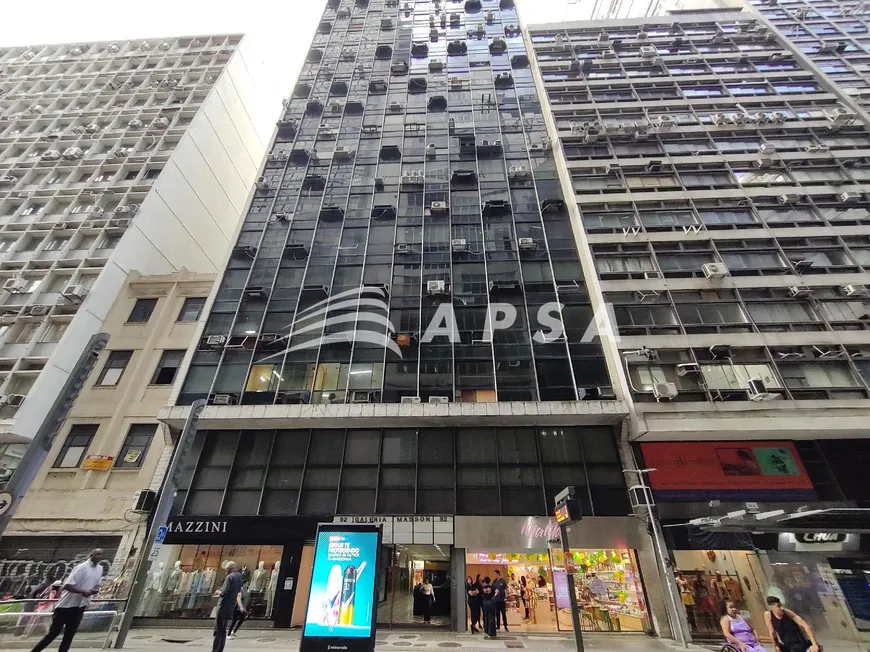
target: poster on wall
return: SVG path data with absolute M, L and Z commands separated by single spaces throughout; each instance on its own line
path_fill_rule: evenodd
M 565 571 L 553 571 L 553 579 L 556 607 L 562 609 L 562 608 L 571 608 L 570 597 L 567 574 Z
M 716 499 L 731 501 L 784 500 L 812 500 L 816 498 L 812 482 L 806 472 L 796 449 L 791 442 L 774 441 L 724 442 L 661 442 L 640 444 L 646 466 L 656 469 L 649 474 L 650 484 L 657 499 L 665 501 L 694 501 Z
M 375 591 L 382 532 L 380 527 L 376 525 L 324 524 L 318 527 L 311 581 L 302 638 L 300 652 L 326 652 L 331 649 L 345 652 L 370 652 L 374 650 L 377 600 Z

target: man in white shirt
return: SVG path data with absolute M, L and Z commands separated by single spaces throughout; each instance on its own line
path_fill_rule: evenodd
M 88 559 L 75 567 L 63 583 L 62 594 L 55 606 L 51 625 L 47 634 L 31 651 L 40 652 L 53 642 L 62 630 L 64 634 L 57 652 L 68 652 L 77 630 L 92 596 L 98 593 L 101 585 L 104 569 L 100 562 L 103 557 L 103 550 L 95 549 L 89 554 Z

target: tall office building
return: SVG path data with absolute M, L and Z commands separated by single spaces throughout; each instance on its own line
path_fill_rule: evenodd
M 627 405 L 610 380 L 584 276 L 513 1 L 331 0 L 327 4 L 226 269 L 208 304 L 209 315 L 196 350 L 189 354 L 177 406 L 165 411 L 165 422 L 180 429 L 194 399 L 208 399 L 192 448 L 184 453 L 183 481 L 163 546 L 150 571 L 151 586 L 186 596 L 157 603 L 152 615 L 170 619 L 208 616 L 214 601 L 189 599 L 197 578 L 229 557 L 271 579 L 253 598 L 251 614 L 283 626 L 301 623 L 308 588 L 313 530 L 317 522 L 350 519 L 383 523 L 385 531 L 378 620 L 397 624 L 414 618 L 413 587 L 427 574 L 436 587 L 436 622 L 465 628 L 465 593 L 446 579 L 511 572 L 538 587 L 537 627 L 547 631 L 570 626 L 570 615 L 548 606 L 563 553 L 551 550 L 553 497 L 573 484 L 587 517 L 571 530 L 572 555 L 588 581 L 598 572 L 599 611 L 583 627 L 610 630 L 667 629 L 653 556 L 643 523 L 630 517 L 619 440 Z M 523 630 L 523 608 L 511 591 L 510 626 Z
M 260 65 L 257 42 L 242 43 L 241 35 L 207 35 L 196 37 L 0 48 L 0 383 L 0 462 L 3 479 L 9 478 L 29 440 L 33 437 L 89 337 L 98 330 L 132 269 L 147 274 L 175 273 L 183 267 L 196 272 L 217 272 L 244 208 L 272 129 L 281 87 L 271 81 L 272 65 Z
M 569 208 L 593 308 L 611 305 L 619 338 L 603 338 L 613 378 L 622 384 L 630 414 L 628 434 L 640 462 L 654 470 L 648 476 L 662 518 L 692 634 L 721 636 L 715 617 L 723 600 L 731 599 L 761 623 L 765 595 L 778 595 L 814 625 L 825 643 L 840 640 L 850 649 L 868 642 L 862 623 L 868 582 L 860 561 L 861 533 L 870 531 L 865 476 L 870 450 L 866 437 L 870 390 L 870 254 L 868 193 L 870 121 L 860 103 L 858 69 L 845 73 L 846 86 L 822 71 L 847 66 L 839 57 L 855 45 L 844 41 L 821 59 L 750 9 L 534 26 L 530 30 L 537 79 L 547 91 L 546 121 L 552 138 L 559 140 L 556 165 Z M 781 2 L 779 12 L 805 6 Z M 826 3 L 812 3 L 813 11 L 826 13 Z

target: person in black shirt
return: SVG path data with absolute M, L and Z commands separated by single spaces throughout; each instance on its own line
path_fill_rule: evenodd
M 481 598 L 479 585 L 474 582 L 472 578 L 468 576 L 466 582 L 466 591 L 467 601 L 471 616 L 471 633 L 477 633 L 480 625 L 481 613 Z
M 219 594 L 219 598 L 213 633 L 214 637 L 212 652 L 223 652 L 226 642 L 228 625 L 233 613 L 239 602 L 238 598 L 243 585 L 243 575 L 237 571 L 235 563 L 231 561 L 226 564 L 227 575 Z
M 509 632 L 506 613 L 506 605 L 507 583 L 502 577 L 499 570 L 494 571 L 495 578 L 492 584 L 493 588 L 496 592 L 494 599 L 496 606 L 496 626 L 499 630 L 503 622 L 505 632 Z M 501 618 L 501 624 L 499 621 Z
M 769 609 L 764 615 L 768 630 L 775 644 L 777 652 L 819 652 L 821 648 L 809 623 L 792 611 L 783 607 L 780 600 L 775 596 L 768 596 L 766 601 Z
M 490 583 L 490 577 L 484 577 L 480 589 L 484 619 L 484 623 L 485 639 L 489 640 L 496 638 L 496 621 L 497 615 L 496 611 L 497 607 L 494 599 L 496 595 L 496 590 Z

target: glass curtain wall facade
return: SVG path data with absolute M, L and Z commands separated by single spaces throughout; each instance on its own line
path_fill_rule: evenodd
M 635 401 L 861 400 L 868 397 L 870 338 L 867 333 L 870 256 L 868 187 L 870 131 L 849 98 L 816 72 L 772 29 L 745 13 L 704 14 L 533 28 L 531 36 L 565 159 L 565 165 L 604 300 L 613 306 Z M 643 346 L 653 350 L 650 355 L 631 355 Z
M 329 1 L 286 111 L 178 401 L 181 405 L 206 397 L 214 404 L 397 403 L 403 400 L 479 402 L 611 398 L 610 382 L 599 344 L 580 342 L 592 314 L 513 0 L 453 2 Z M 487 333 L 489 306 L 499 302 L 514 317 L 509 326 Z M 566 325 L 566 335 L 549 337 L 548 317 Z M 442 326 L 441 334 L 426 334 L 432 323 Z

